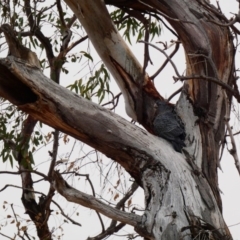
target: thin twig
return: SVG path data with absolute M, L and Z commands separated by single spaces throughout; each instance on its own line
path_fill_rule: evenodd
M 59 209 L 61 212 L 61 214 L 73 224 L 75 225 L 82 226 L 81 224 L 75 221 L 66 215 L 58 203 L 53 200 L 51 202 L 55 204 Z
M 140 21 L 143 25 L 145 29 L 145 32 L 144 41 L 149 42 L 149 26 L 150 20 L 146 19 L 143 14 L 142 14 L 138 11 L 125 9 L 123 10 L 129 14 L 129 15 L 134 17 Z M 147 44 L 145 44 L 144 47 L 144 60 L 143 67 L 143 71 L 144 73 L 147 67 L 149 61 L 152 65 L 152 62 L 150 58 L 149 49 Z
M 173 62 L 171 58 L 165 53 L 166 52 L 161 49 L 155 46 L 156 45 L 140 40 L 142 41 L 138 41 L 141 43 L 145 43 L 149 45 L 158 50 L 165 55 L 165 56 L 169 61 L 173 67 L 177 76 L 180 77 L 181 77 L 178 71 L 176 66 Z
M 203 7 L 209 11 L 210 11 L 216 15 L 219 19 L 221 19 L 227 23 L 229 23 L 229 20 L 225 17 L 227 16 L 223 15 L 218 2 L 217 1 L 218 8 L 219 9 L 217 9 L 210 4 L 206 2 L 208 1 L 206 1 L 204 2 L 200 0 L 198 0 L 198 3 L 203 6 Z M 240 32 L 233 24 L 231 25 L 230 26 L 235 33 L 240 34 Z M 220 24 L 222 23 L 217 22 L 213 20 L 208 20 L 208 21 L 216 24 L 217 25 L 223 26 Z M 204 12 L 204 16 L 208 18 L 206 19 L 209 19 L 208 14 L 207 16 Z
M 181 93 L 181 92 L 183 88 L 184 87 L 180 87 L 180 88 L 170 95 L 167 100 L 168 102 L 175 96 L 180 93 Z
M 52 45 L 49 38 L 47 37 L 40 31 L 39 26 L 36 26 L 33 18 L 33 14 L 31 10 L 30 0 L 25 0 L 24 3 L 24 8 L 26 12 L 27 17 L 29 24 L 30 27 L 34 34 L 38 39 L 44 47 L 47 55 L 48 60 L 51 61 L 54 57 L 53 48 L 52 50 Z
M 112 220 L 108 228 L 102 233 L 92 238 L 88 238 L 88 240 L 99 240 L 105 238 L 110 235 L 117 232 L 127 224 L 121 223 L 117 225 L 117 221 L 113 220 Z M 129 197 L 133 195 L 133 193 L 137 190 L 138 186 L 139 185 L 135 182 L 131 185 L 130 189 L 118 203 L 117 202 L 116 208 L 119 209 L 124 206 L 125 203 Z
M 87 39 L 88 39 L 88 36 L 85 36 L 83 37 L 70 45 L 66 50 L 66 54 L 67 53 L 71 50 L 76 46 Z
M 152 80 L 162 71 L 169 61 L 169 59 L 166 59 L 165 61 L 159 69 L 150 77 Z M 175 41 L 176 45 L 174 50 L 169 56 L 170 59 L 172 59 L 172 58 L 178 50 L 180 45 L 180 41 Z
M 102 106 L 105 106 L 109 104 L 113 104 L 113 107 L 109 109 L 112 110 L 117 106 L 119 99 L 119 97 L 123 94 L 121 92 L 119 93 L 117 95 L 112 98 L 112 100 L 106 103 L 102 104 Z M 115 102 L 116 99 L 116 104 Z
M 70 20 L 69 21 L 67 25 L 67 28 L 70 29 L 73 24 L 76 20 L 77 18 L 75 14 L 74 14 Z
M 26 169 L 22 169 L 20 170 L 15 172 L 9 171 L 0 171 L 0 174 L 9 174 L 18 175 L 25 172 L 34 173 L 38 175 L 43 177 L 45 179 L 43 180 L 48 180 L 49 178 L 44 174 L 40 172 L 33 170 Z
M 150 15 L 154 17 L 158 20 L 162 22 L 165 27 L 175 36 L 179 39 L 179 37 L 175 31 L 168 26 L 162 18 L 155 14 L 149 13 Z
M 89 174 L 85 174 L 84 176 L 85 176 L 87 180 L 90 185 L 92 192 L 93 196 L 96 197 L 95 190 L 91 180 L 89 176 Z M 96 213 L 99 219 L 102 229 L 102 234 L 105 230 L 105 227 L 101 216 L 98 211 L 95 210 Z M 83 174 L 81 174 L 75 173 L 75 176 L 83 176 Z
M 18 222 L 16 213 L 15 212 L 13 206 L 13 204 L 10 204 L 12 210 L 16 221 L 16 223 Z M 18 231 L 17 235 L 22 238 L 20 235 L 20 230 L 19 225 L 20 224 L 16 224 L 18 230 Z
M 237 151 L 235 140 L 232 133 L 232 130 L 229 123 L 230 117 L 229 118 L 230 114 L 229 105 L 230 105 L 228 100 L 226 92 L 224 90 L 224 95 L 225 101 L 226 111 L 224 119 L 228 132 L 230 136 L 232 147 L 232 149 L 228 151 L 233 157 L 235 161 L 235 165 L 237 170 L 240 176 L 240 164 L 238 156 Z
M 116 208 L 119 209 L 123 206 L 124 206 L 124 205 L 127 200 L 128 199 L 132 196 L 134 192 L 138 189 L 139 185 L 135 182 L 133 182 L 129 190 L 119 202 L 117 203 Z
M 11 240 L 12 240 L 12 238 L 7 236 L 4 234 L 0 232 L 0 236 L 1 235 Z
M 133 182 L 129 190 L 117 204 L 116 207 L 118 209 L 122 208 L 127 200 L 129 199 L 138 188 L 139 185 L 135 182 Z M 107 229 L 115 227 L 117 223 L 115 220 L 112 220 L 110 226 L 109 224 L 109 228 Z
M 0 192 L 1 192 L 7 188 L 8 187 L 12 187 L 21 189 L 30 191 L 34 193 L 39 194 L 47 198 L 47 194 L 46 196 L 44 193 L 37 191 L 35 191 L 31 189 L 22 188 L 22 187 L 10 184 L 5 185 L 1 190 L 0 188 Z M 52 202 L 58 207 L 61 212 L 62 215 L 74 224 L 80 226 L 82 225 L 79 223 L 78 223 L 66 215 L 58 203 L 53 200 L 50 201 Z
M 189 80 L 200 79 L 213 82 L 223 87 L 223 89 L 227 90 L 228 91 L 233 94 L 233 96 L 238 100 L 236 101 L 240 102 L 240 96 L 238 92 L 230 86 L 227 84 L 216 78 L 206 76 L 202 75 L 194 75 L 192 76 L 185 76 L 177 77 L 173 77 L 175 81 L 179 80 L 183 81 L 184 80 Z
M 114 233 L 118 232 L 119 230 L 123 228 L 126 224 L 122 223 L 121 223 L 116 226 L 110 227 L 105 230 L 106 231 L 96 236 L 91 238 L 90 236 L 87 240 L 97 240 L 106 239 L 106 238 Z

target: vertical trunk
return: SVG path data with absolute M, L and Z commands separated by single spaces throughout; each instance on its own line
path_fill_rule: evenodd
M 231 237 L 220 213 L 222 209 L 221 199 L 218 188 L 218 179 L 217 170 L 220 145 L 224 135 L 224 123 L 225 109 L 228 102 L 224 97 L 225 91 L 218 83 L 209 81 L 211 78 L 233 86 L 234 80 L 233 76 L 234 62 L 234 50 L 231 33 L 228 28 L 224 28 L 210 22 L 209 20 L 221 21 L 215 8 L 206 2 L 189 0 L 185 1 L 174 0 L 162 1 L 151 0 L 147 1 L 137 1 L 125 2 L 112 0 L 107 2 L 122 8 L 130 7 L 140 11 L 144 9 L 158 14 L 160 10 L 178 34 L 184 47 L 187 63 L 187 70 L 186 75 L 191 80 L 186 80 L 177 108 L 179 113 L 185 124 L 187 136 L 185 154 L 185 159 L 193 172 L 192 184 L 198 186 L 198 190 L 204 205 L 204 211 L 200 211 L 200 206 L 191 207 L 191 201 L 185 200 L 190 196 L 182 190 L 182 206 L 187 218 L 179 220 L 172 210 L 172 221 L 179 221 L 176 225 L 162 224 L 160 215 L 165 207 L 167 196 L 173 199 L 174 195 L 168 196 L 169 189 L 173 190 L 177 187 L 169 183 L 168 169 L 161 168 L 153 170 L 147 169 L 142 176 L 142 185 L 145 190 L 146 198 L 146 207 L 151 210 L 146 212 L 147 219 L 146 221 L 147 231 L 152 233 L 155 239 L 159 239 L 160 235 L 164 239 L 174 239 L 174 234 L 179 235 L 182 229 L 191 230 L 192 236 L 197 236 L 198 232 L 195 228 L 203 228 L 204 224 L 200 223 L 199 217 L 208 224 L 209 230 L 215 229 L 214 237 Z M 145 80 L 140 82 L 140 86 L 136 84 L 137 80 L 132 73 L 138 68 L 134 67 L 127 70 L 124 63 L 132 60 L 131 66 L 138 66 L 137 61 L 134 65 L 135 58 L 126 58 L 128 50 L 119 37 L 112 42 L 106 41 L 115 35 L 113 27 L 106 27 L 112 30 L 107 33 L 100 22 L 109 22 L 107 26 L 111 26 L 106 10 L 102 11 L 101 19 L 99 9 L 104 7 L 99 1 L 90 4 L 80 0 L 76 1 L 66 0 L 81 22 L 88 33 L 89 37 L 107 66 L 123 87 L 125 81 L 116 73 L 116 69 L 113 65 L 114 61 L 118 63 L 118 69 L 128 74 L 129 86 L 125 95 L 125 102 L 136 102 L 132 92 L 139 93 L 147 85 Z M 144 125 L 139 117 L 138 110 L 140 108 L 144 116 L 147 108 L 141 102 L 139 107 L 131 103 L 131 116 L 137 116 L 134 118 Z M 161 190 L 157 191 L 153 181 L 163 177 L 164 181 L 159 180 Z M 173 176 L 174 180 L 181 183 L 184 179 Z M 92 14 L 102 21 L 95 22 L 95 17 L 88 18 Z M 147 221 L 154 218 L 155 223 Z M 152 104 L 148 104 L 148 109 L 152 108 Z M 178 164 L 183 164 L 177 157 Z M 150 93 L 153 100 L 155 94 Z M 135 95 L 136 99 L 143 95 Z M 121 55 L 116 49 L 121 49 Z M 156 203 L 161 201 L 160 206 Z M 94 24 L 96 28 L 92 31 Z M 190 226 L 184 228 L 185 224 Z
M 235 82 L 233 74 L 235 52 L 233 44 L 233 37 L 228 28 L 220 27 L 215 24 L 210 22 L 206 16 L 211 16 L 210 20 L 214 20 L 220 23 L 220 18 L 212 12 L 217 10 L 206 3 L 204 4 L 194 1 L 188 1 L 189 7 L 187 7 L 187 3 L 176 1 L 166 1 L 162 10 L 171 9 L 170 17 L 177 19 L 185 19 L 191 23 L 185 23 L 168 20 L 179 35 L 184 47 L 187 61 L 187 69 L 186 76 L 198 76 L 198 78 L 193 78 L 185 82 L 184 89 L 188 99 L 192 104 L 194 113 L 198 118 L 197 123 L 199 126 L 201 137 L 201 145 L 194 141 L 192 143 L 188 142 L 189 147 L 191 144 L 198 145 L 198 152 L 202 151 L 202 156 L 199 156 L 199 166 L 210 185 L 212 189 L 220 210 L 222 210 L 221 199 L 218 188 L 218 181 L 217 168 L 219 165 L 219 150 L 224 136 L 225 124 L 224 119 L 226 112 L 226 108 L 231 100 L 231 93 L 227 92 L 230 101 L 224 98 L 226 90 L 220 85 L 210 81 L 210 77 L 232 86 Z M 169 11 L 164 12 L 169 15 Z M 195 160 L 196 156 L 192 155 Z

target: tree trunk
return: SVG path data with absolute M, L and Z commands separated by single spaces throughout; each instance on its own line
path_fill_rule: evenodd
M 57 172 L 54 176 L 54 186 L 58 192 L 69 200 L 94 209 L 115 220 L 132 225 L 139 234 L 147 239 L 190 239 L 211 236 L 215 239 L 232 239 L 221 213 L 222 208 L 218 185 L 218 177 L 217 172 L 220 143 L 223 139 L 225 127 L 224 119 L 229 117 L 227 109 L 231 100 L 232 93 L 223 88 L 224 84 L 232 88 L 236 82 L 233 75 L 234 65 L 234 51 L 231 34 L 228 28 L 218 26 L 210 21 L 218 21 L 222 19 L 216 9 L 204 1 L 157 0 L 137 1 L 106 0 L 107 3 L 123 8 L 130 8 L 140 11 L 147 11 L 165 16 L 177 33 L 184 47 L 187 61 L 187 72 L 185 77 L 176 76 L 181 79 L 191 79 L 185 81 L 181 96 L 177 105 L 178 113 L 185 125 L 186 136 L 184 154 L 176 152 L 168 142 L 149 133 L 128 122 L 115 114 L 74 94 L 46 78 L 39 70 L 26 65 L 12 57 L 0 60 L 0 70 L 5 74 L 0 76 L 0 95 L 6 98 L 21 109 L 41 121 L 84 142 L 97 149 L 122 165 L 144 190 L 145 194 L 145 210 L 142 216 L 120 212 L 116 213 L 114 209 L 100 202 L 90 201 L 87 195 L 69 186 Z M 106 65 L 118 83 L 124 95 L 127 113 L 145 127 L 151 133 L 154 114 L 153 106 L 158 99 L 163 99 L 153 86 L 150 79 L 119 35 L 113 25 L 103 2 L 99 0 L 65 0 L 76 15 L 86 30 L 90 39 Z M 14 91 L 16 87 L 21 90 L 21 94 Z

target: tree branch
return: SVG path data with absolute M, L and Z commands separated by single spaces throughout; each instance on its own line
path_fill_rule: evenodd
M 52 157 L 51 163 L 50 165 L 48 174 L 48 178 L 51 180 L 54 169 L 56 162 L 58 150 L 59 142 L 58 144 L 59 138 L 59 132 L 60 131 L 56 130 L 55 129 L 54 134 L 53 146 Z
M 178 94 L 181 93 L 181 92 L 183 88 L 184 87 L 181 87 L 173 93 L 168 97 L 167 101 L 170 102 L 171 99 Z
M 151 46 L 159 51 L 164 54 L 167 59 L 171 64 L 174 69 L 177 76 L 180 77 L 181 77 L 181 76 L 178 71 L 176 66 L 173 62 L 171 58 L 165 53 L 165 51 L 155 46 L 156 45 L 140 40 L 142 41 L 138 41 L 141 43 L 145 43 Z
M 128 10 L 127 8 L 123 8 L 123 10 L 129 14 L 131 16 L 135 17 L 137 19 L 144 25 L 145 31 L 144 41 L 147 42 L 149 41 L 149 26 L 150 20 L 146 19 L 143 14 L 138 11 L 132 10 Z M 150 58 L 149 52 L 149 48 L 147 44 L 144 44 L 144 57 L 143 70 L 145 73 L 149 60 L 152 65 L 152 62 Z
M 125 223 L 121 223 L 117 225 L 117 221 L 113 220 L 112 221 L 108 228 L 102 233 L 94 237 L 90 238 L 87 239 L 90 240 L 99 240 L 104 238 L 116 232 L 117 232 L 126 225 Z M 135 182 L 134 182 L 131 187 L 130 189 L 121 200 L 117 203 L 116 208 L 117 209 L 119 209 L 124 206 L 125 203 L 128 198 L 137 190 L 138 186 L 139 185 Z
M 233 96 L 238 100 L 236 101 L 240 102 L 240 97 L 239 93 L 235 90 L 229 85 L 216 78 L 206 76 L 202 75 L 198 75 L 194 76 L 185 76 L 177 77 L 173 77 L 175 81 L 180 80 L 189 80 L 200 79 L 208 81 L 213 82 L 221 86 L 226 90 L 233 94 Z
M 72 43 L 66 50 L 66 52 L 68 52 L 74 48 L 76 46 L 87 39 L 88 39 L 88 36 L 85 36 L 80 39 Z
M 4 234 L 0 232 L 0 236 L 1 234 L 2 236 L 7 238 L 11 240 L 12 240 L 12 238 L 7 236 L 7 235 Z
M 90 186 L 92 191 L 92 195 L 95 197 L 96 197 L 94 187 L 91 180 L 89 176 L 89 174 L 84 174 L 84 175 L 89 183 Z M 101 217 L 101 216 L 98 211 L 95 211 L 99 219 L 102 229 L 102 234 L 105 230 L 105 229 L 103 221 Z M 73 173 L 77 176 L 83 176 L 83 174 Z
M 173 59 L 172 58 L 178 50 L 180 45 L 180 41 L 175 41 L 176 45 L 174 50 L 169 56 L 169 58 L 167 58 L 160 68 L 151 76 L 150 77 L 152 80 L 162 71 L 169 61 L 169 59 Z
M 131 124 L 117 115 L 83 98 L 56 84 L 43 75 L 41 71 L 32 68 L 19 61 L 14 61 L 14 57 L 9 57 L 5 60 L 0 60 L 0 70 L 6 73 L 4 76 L 0 75 L 0 89 L 4 84 L 4 94 L 10 94 L 6 98 L 10 99 L 13 103 L 18 103 L 18 107 L 22 110 L 29 113 L 34 117 L 43 122 L 84 142 L 106 154 L 113 159 L 116 159 L 119 163 L 124 165 L 124 167 L 136 180 L 140 179 L 141 173 L 139 166 L 141 165 L 138 158 L 133 158 L 133 155 L 129 155 L 129 152 L 133 146 L 136 147 L 136 139 L 139 139 L 140 143 L 144 138 L 149 139 L 151 135 L 143 130 L 139 131 L 138 127 Z M 13 86 L 22 86 L 21 95 L 21 99 L 17 100 L 18 96 L 12 90 Z M 129 134 L 132 128 L 136 129 L 136 136 Z M 122 137 L 121 139 L 117 131 L 122 131 Z M 127 146 L 126 152 L 120 146 Z M 81 115 L 81 121 L 78 120 Z M 109 148 L 113 149 L 109 152 Z M 3 93 L 0 90 L 0 95 Z M 78 107 L 81 103 L 81 108 Z M 96 139 L 93 142 L 92 138 Z
M 128 199 L 132 196 L 134 192 L 138 189 L 139 185 L 135 182 L 134 181 L 129 190 L 119 202 L 117 203 L 116 208 L 119 209 L 124 206 L 124 205 L 127 200 Z
M 71 28 L 71 27 L 76 20 L 77 18 L 75 14 L 73 14 L 72 18 L 70 20 L 67 24 L 67 27 L 68 29 Z
M 66 24 L 64 19 L 63 10 L 61 5 L 61 1 L 60 0 L 56 0 L 57 7 L 59 15 L 59 17 L 61 24 L 64 30 L 65 28 L 66 30 Z
M 36 22 L 34 21 L 32 11 L 31 12 L 30 0 L 26 0 L 24 1 L 25 5 L 25 9 L 26 13 L 29 23 L 31 30 L 41 43 L 44 47 L 49 61 L 54 58 L 54 54 L 52 49 L 52 45 L 49 39 L 50 38 L 45 37 L 41 31 L 40 32 L 39 26 L 36 26 Z
M 44 174 L 40 172 L 34 170 L 22 169 L 16 172 L 8 171 L 0 171 L 0 174 L 9 174 L 18 175 L 25 172 L 32 173 L 34 173 L 38 175 L 43 177 L 45 179 L 43 180 L 48 180 L 48 177 Z
M 233 157 L 235 161 L 235 165 L 238 171 L 238 172 L 240 176 L 240 164 L 237 152 L 236 144 L 233 136 L 232 130 L 229 123 L 230 117 L 229 118 L 230 114 L 229 104 L 230 105 L 228 102 L 228 98 L 226 92 L 224 92 L 224 96 L 226 109 L 226 113 L 224 119 L 225 123 L 227 127 L 228 133 L 229 133 L 232 145 L 232 149 L 228 151 L 230 152 L 230 153 Z
M 62 215 L 72 223 L 72 224 L 77 225 L 81 227 L 82 225 L 79 223 L 75 221 L 66 215 L 63 210 L 57 202 L 53 200 L 50 201 L 55 204 L 59 209 L 60 210 Z
M 45 197 L 46 199 L 47 197 L 47 195 L 46 195 L 41 192 L 30 189 L 25 189 L 22 187 L 10 184 L 5 185 L 1 190 L 0 188 L 0 192 L 4 191 L 6 188 L 11 187 L 12 187 L 25 190 L 31 191 L 33 193 L 39 194 Z M 81 224 L 75 221 L 66 215 L 60 206 L 57 202 L 51 199 L 51 202 L 55 204 L 59 209 L 62 215 L 72 223 L 79 226 L 83 226 Z M 14 212 L 15 217 L 16 219 L 16 216 Z M 12 205 L 11 206 L 12 208 Z
M 105 238 L 117 232 L 121 229 L 126 225 L 125 223 L 121 223 L 116 226 L 109 226 L 109 228 L 108 228 L 102 233 L 94 237 L 88 237 L 87 240 L 96 240 L 107 239 Z
M 64 180 L 59 172 L 55 172 L 54 177 L 54 181 L 53 185 L 56 190 L 69 201 L 72 202 L 79 204 L 86 207 L 91 208 L 97 211 L 110 218 L 120 222 L 128 224 L 135 227 L 141 224 L 142 218 L 142 217 L 135 214 L 124 212 L 117 209 L 109 206 L 103 203 L 99 200 L 92 196 L 79 191 L 78 190 L 73 188 Z

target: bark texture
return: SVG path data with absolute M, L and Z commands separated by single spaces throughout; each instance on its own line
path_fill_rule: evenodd
M 102 152 L 122 165 L 140 185 L 145 189 L 146 209 L 144 214 L 141 218 L 141 224 L 135 226 L 136 231 L 143 236 L 149 239 L 160 239 L 164 236 L 171 236 L 173 229 L 179 236 L 184 236 L 188 239 L 191 239 L 189 230 L 194 223 L 198 221 L 198 228 L 202 228 L 201 218 L 204 223 L 208 223 L 219 234 L 223 236 L 228 232 L 214 197 L 206 180 L 200 172 L 192 169 L 186 160 L 183 154 L 174 151 L 171 145 L 166 141 L 148 133 L 111 112 L 74 94 L 45 77 L 40 70 L 25 65 L 11 56 L 6 59 L 0 61 L 0 69 L 7 73 L 8 78 L 0 78 L 2 85 L 10 79 L 16 80 L 13 84 L 25 86 L 24 92 L 29 91 L 33 97 L 28 103 L 25 103 L 30 98 L 25 94 L 18 105 L 19 109 L 23 110 L 39 120 L 86 143 Z M 12 84 L 9 88 L 5 87 L 5 91 L 8 92 L 8 97 L 14 102 L 18 102 L 11 90 Z M 69 199 L 67 189 L 63 188 L 59 192 L 64 196 Z M 110 215 L 103 208 L 103 214 Z M 59 178 L 54 177 L 56 183 Z M 57 186 L 61 186 L 60 182 Z
M 187 64 L 186 76 L 177 76 L 176 79 L 186 79 L 177 106 L 178 113 L 185 125 L 186 137 L 184 154 L 176 152 L 168 142 L 151 134 L 152 130 L 152 123 L 155 115 L 154 104 L 159 100 L 164 100 L 156 90 L 150 79 L 137 60 L 128 48 L 115 28 L 108 14 L 105 4 L 99 0 L 65 0 L 87 32 L 89 37 L 100 56 L 116 80 L 122 91 L 125 99 L 127 114 L 146 128 L 150 133 L 145 131 L 130 123 L 113 113 L 72 93 L 45 77 L 40 70 L 31 66 L 27 66 L 21 60 L 11 57 L 0 60 L 0 69 L 3 73 L 0 77 L 0 95 L 4 97 L 35 118 L 90 145 L 122 165 L 144 190 L 145 194 L 145 210 L 143 216 L 120 214 L 114 220 L 132 225 L 140 235 L 148 239 L 191 239 L 203 237 L 208 233 L 215 239 L 232 239 L 221 213 L 222 209 L 221 199 L 218 188 L 218 179 L 217 170 L 220 144 L 223 139 L 225 127 L 224 122 L 226 107 L 229 103 L 224 96 L 231 100 L 231 94 L 222 87 L 225 84 L 234 90 L 235 80 L 233 76 L 234 64 L 234 49 L 230 32 L 228 28 L 218 26 L 209 20 L 221 21 L 222 19 L 216 9 L 207 2 L 190 0 L 146 0 L 138 1 L 106 0 L 105 2 L 124 9 L 131 9 L 145 13 L 151 13 L 164 16 L 177 33 L 184 47 Z M 57 172 L 53 175 L 55 189 L 70 201 L 85 205 L 113 218 L 114 210 L 105 206 L 98 201 L 93 204 L 87 203 L 86 196 L 69 186 Z
M 226 108 L 229 103 L 224 97 L 225 91 L 220 85 L 215 82 L 208 81 L 208 78 L 212 78 L 229 86 L 233 86 L 235 82 L 233 74 L 234 66 L 234 48 L 231 34 L 229 29 L 218 26 L 210 21 L 213 20 L 217 22 L 222 20 L 221 16 L 214 6 L 210 5 L 207 1 L 180 1 L 176 0 L 164 1 L 151 0 L 149 1 L 114 1 L 106 1 L 106 2 L 124 9 L 132 9 L 144 12 L 149 12 L 163 15 L 171 25 L 177 33 L 185 49 L 187 65 L 187 75 L 191 79 L 185 82 L 182 94 L 179 100 L 178 108 L 182 118 L 186 125 L 187 139 L 186 141 L 187 147 L 185 152 L 186 160 L 194 173 L 194 178 L 199 190 L 201 196 L 207 206 L 206 211 L 201 214 L 209 223 L 214 225 L 214 221 L 209 219 L 210 214 L 217 206 L 214 206 L 212 197 L 209 196 L 209 193 L 203 185 L 209 184 L 212 190 L 219 209 L 221 212 L 222 208 L 221 199 L 218 188 L 218 181 L 217 168 L 219 165 L 219 149 L 223 140 L 225 126 L 224 119 L 226 112 Z M 99 1 L 97 2 L 88 1 L 88 3 L 80 0 L 76 1 L 66 0 L 66 2 L 74 12 L 86 30 L 94 46 L 115 78 L 118 79 L 118 84 L 127 92 L 124 94 L 126 104 L 132 111 L 127 111 L 129 115 L 151 131 L 152 127 L 151 125 L 153 113 L 151 113 L 152 106 L 150 103 L 154 102 L 156 96 L 155 89 L 151 85 L 151 91 L 144 91 L 148 83 L 147 76 L 139 66 L 137 60 L 128 55 L 129 51 L 119 37 L 109 18 L 103 3 Z M 187 205 L 189 211 L 198 216 L 192 208 Z M 135 71 L 142 72 L 142 76 L 135 74 Z M 145 101 L 144 97 L 146 92 L 149 100 Z M 131 64 L 126 64 L 131 58 Z M 228 229 L 224 235 L 229 235 Z M 231 94 L 227 95 L 231 100 Z M 189 114 L 193 117 L 189 120 Z M 208 182 L 203 183 L 203 179 Z M 94 31 L 91 30 L 95 26 Z

